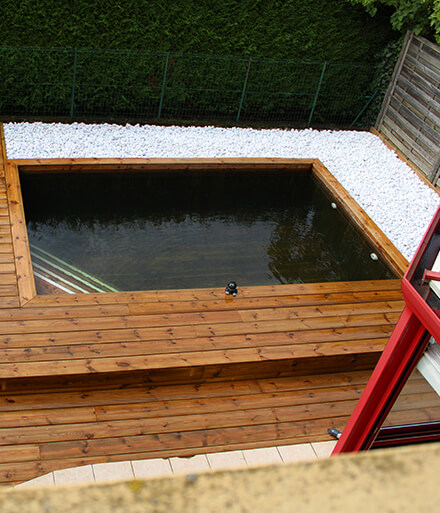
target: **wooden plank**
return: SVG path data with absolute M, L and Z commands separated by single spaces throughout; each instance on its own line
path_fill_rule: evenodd
M 15 273 L 7 273 L 5 274 L 0 272 L 0 286 L 16 286 L 17 282 L 15 275 Z
M 284 346 L 260 348 L 243 348 L 205 351 L 201 352 L 171 353 L 164 355 L 152 355 L 128 356 L 81 358 L 66 359 L 54 361 L 25 361 L 0 364 L 0 374 L 1 378 L 74 374 L 81 374 L 105 372 L 163 369 L 187 368 L 200 366 L 231 365 L 235 363 L 244 364 L 286 360 L 300 360 L 309 361 L 310 365 L 315 365 L 310 361 L 328 356 L 344 356 L 348 358 L 358 354 L 366 355 L 372 353 L 378 357 L 385 347 L 388 338 L 357 341 L 350 351 L 347 351 L 347 343 L 334 343 L 310 345 L 303 345 L 296 347 Z
M 211 289 L 195 289 L 163 290 L 143 292 L 128 292 L 72 295 L 64 296 L 37 296 L 30 302 L 26 304 L 25 308 L 47 304 L 54 306 L 66 306 L 74 304 L 103 304 L 147 302 L 159 301 L 164 302 L 187 301 L 199 301 L 225 299 L 224 288 L 213 288 Z M 240 296 L 231 300 L 233 301 L 248 298 L 277 297 L 297 295 L 322 294 L 345 292 L 357 292 L 393 290 L 400 289 L 401 280 L 382 280 L 339 282 L 316 283 L 275 285 L 240 287 Z
M 0 255 L 5 258 L 9 258 L 8 259 L 12 258 L 12 262 L 13 260 L 14 262 L 13 249 L 12 243 L 6 243 L 2 242 L 4 243 L 0 243 Z M 8 219 L 8 224 L 9 222 L 9 217 Z
M 329 404 L 327 411 L 323 410 L 317 414 L 318 417 L 327 415 L 327 417 L 315 418 L 298 421 L 287 421 L 274 424 L 268 423 L 257 425 L 235 426 L 227 428 L 219 428 L 171 433 L 161 433 L 159 443 L 155 434 L 135 435 L 115 438 L 93 439 L 81 441 L 52 442 L 41 446 L 41 459 L 65 458 L 102 455 L 108 453 L 116 454 L 121 453 L 126 455 L 132 452 L 162 450 L 167 449 L 211 446 L 255 440 L 277 440 L 281 438 L 291 438 L 296 435 L 307 435 L 311 437 L 331 426 L 342 428 L 350 417 L 346 413 L 355 405 L 349 401 L 344 408 L 341 404 L 337 410 L 337 415 L 332 415 Z M 439 418 L 440 408 L 426 408 L 417 413 L 417 419 L 431 420 Z M 408 418 L 408 412 L 394 412 L 392 422 L 405 422 Z
M 368 378 L 368 372 L 355 372 L 342 375 L 312 376 L 259 381 L 259 386 L 237 383 L 238 396 L 231 383 L 207 383 L 199 387 L 190 386 L 150 388 L 150 411 L 139 389 L 138 394 L 139 402 L 130 404 L 104 405 L 99 408 L 103 421 L 91 424 L 87 422 L 42 426 L 33 430 L 31 420 L 26 428 L 20 428 L 13 444 L 1 446 L 0 479 L 2 483 L 18 481 L 60 468 L 106 461 L 122 461 L 127 459 L 181 456 L 209 452 L 315 441 L 328 438 L 327 427 L 343 428 L 349 416 L 343 414 L 351 410 Z M 434 405 L 434 393 L 423 393 L 427 386 L 423 379 L 413 375 L 409 382 L 410 390 L 405 390 L 398 410 L 392 413 L 394 423 L 408 423 L 415 419 L 437 419 L 440 409 Z M 38 409 L 34 412 L 17 411 L 15 415 L 44 420 L 41 415 L 45 411 L 56 421 L 59 409 L 52 411 Z M 12 441 L 13 430 L 0 430 L 4 443 Z M 212 399 L 202 401 L 193 395 L 201 390 L 207 392 Z M 86 394 L 77 392 L 77 401 L 95 401 L 96 397 L 89 398 Z M 178 390 L 185 390 L 182 401 L 174 400 Z M 71 392 L 61 391 L 53 395 L 71 397 Z M 34 405 L 41 409 L 41 399 L 35 397 Z M 120 394 L 137 392 L 129 389 L 116 391 Z M 107 391 L 106 398 L 113 400 L 114 394 Z M 416 404 L 422 405 L 422 411 L 413 410 Z M 30 443 L 33 437 L 38 438 L 38 443 Z M 63 424 L 66 419 L 62 414 L 59 420 Z M 27 400 L 34 393 L 20 398 Z M 257 390 L 266 390 L 261 396 Z M 92 395 L 103 392 L 91 391 Z M 275 400 L 271 406 L 271 396 Z M 63 438 L 63 429 L 67 436 Z
M 3 174 L 4 170 L 4 166 L 5 166 L 7 161 L 5 137 L 3 124 L 4 123 L 0 122 L 0 174 L 4 175 Z
M 387 128 L 390 122 L 388 118 L 382 123 L 382 133 L 390 142 L 393 146 L 400 148 L 400 152 L 404 151 L 408 156 L 407 163 L 412 163 L 411 167 L 417 167 L 420 171 L 421 176 L 423 172 L 424 179 L 427 180 L 427 172 L 430 167 L 430 163 L 428 163 L 425 159 L 421 158 L 419 153 L 412 151 L 412 146 L 410 147 L 406 141 L 401 137 L 401 132 Z
M 439 46 L 435 43 L 430 41 L 424 37 L 419 35 L 418 35 L 414 37 L 414 45 L 422 49 L 428 49 L 432 52 L 437 56 L 440 52 Z
M 251 322 L 231 323 L 199 325 L 194 326 L 197 336 L 207 336 L 230 335 L 261 333 L 273 333 L 285 331 L 290 332 L 294 332 L 298 330 L 335 329 L 350 327 L 380 325 L 388 323 L 393 324 L 397 321 L 400 316 L 399 312 L 394 313 L 366 314 L 350 315 L 346 317 L 337 316 L 308 319 L 304 321 L 300 319 L 294 319 L 286 321 L 261 321 L 257 323 Z
M 23 341 L 12 345 L 7 341 L 1 346 L 7 349 L 0 349 L 0 360 L 4 363 L 8 362 L 54 360 L 70 358 L 85 358 L 124 355 L 124 356 L 160 354 L 164 355 L 178 351 L 182 353 L 241 348 L 256 348 L 285 345 L 289 346 L 305 344 L 318 344 L 353 341 L 359 342 L 366 339 L 381 338 L 387 338 L 392 334 L 393 326 L 390 324 L 361 327 L 332 329 L 309 330 L 305 331 L 238 335 L 218 337 L 208 337 L 156 340 L 128 340 L 121 342 L 100 342 L 93 344 L 81 340 L 63 346 L 63 341 L 55 339 L 53 344 L 32 347 L 26 344 L 26 337 Z M 350 351 L 350 347 L 346 345 L 346 350 Z
M 6 146 L 3 125 L 0 121 L 0 216 L 0 307 L 16 306 L 18 301 L 14 298 L 17 294 L 17 282 L 15 276 L 15 266 L 13 260 L 12 242 L 9 218 L 9 214 L 6 191 L 4 183 L 6 162 L 7 164 Z
M 209 413 L 214 413 L 264 409 L 297 405 L 319 404 L 323 402 L 331 402 L 353 400 L 358 400 L 363 390 L 363 386 L 353 386 L 327 388 L 315 390 L 312 395 L 309 390 L 279 392 L 267 394 L 252 394 L 236 397 L 217 397 L 202 401 L 197 398 L 187 400 L 149 403 L 141 403 L 100 406 L 96 408 L 96 416 L 98 421 L 111 421 L 129 419 L 167 418 L 169 416 L 188 415 L 188 411 L 198 415 Z M 423 394 L 419 395 L 424 398 Z
M 109 388 L 103 386 L 88 386 L 75 390 L 71 387 L 59 388 L 37 392 L 26 389 L 18 393 L 7 391 L 0 392 L 0 412 L 7 414 L 16 411 L 22 411 L 27 410 L 29 415 L 33 415 L 32 411 L 55 409 L 92 407 L 138 403 L 138 404 L 177 401 L 185 401 L 195 398 L 203 400 L 210 398 L 233 397 L 237 398 L 248 394 L 307 391 L 310 393 L 317 389 L 334 388 L 338 386 L 365 386 L 371 374 L 371 370 L 366 371 L 351 371 L 304 376 L 291 376 L 283 378 L 214 382 L 209 382 L 172 385 L 155 385 L 142 383 L 141 385 L 128 387 L 124 384 L 112 383 Z M 412 380 L 425 384 L 424 379 Z
M 259 357 L 257 351 L 244 350 L 216 352 L 211 359 L 206 358 L 206 354 L 190 353 L 191 358 L 185 358 L 185 354 L 178 354 L 174 357 L 161 358 L 153 356 L 143 357 L 129 357 L 63 360 L 51 365 L 46 362 L 29 362 L 1 365 L 0 374 L 2 379 L 17 378 L 69 376 L 69 381 L 76 376 L 87 375 L 94 375 L 102 373 L 128 374 L 148 370 L 146 379 L 149 383 L 162 384 L 171 384 L 209 380 L 215 381 L 252 379 L 256 377 L 267 378 L 278 376 L 300 375 L 319 373 L 342 372 L 349 368 L 353 370 L 362 370 L 371 369 L 377 362 L 383 347 L 372 348 L 367 352 L 362 352 L 364 348 L 360 347 L 358 353 L 352 352 L 302 358 L 296 358 L 289 354 L 267 358 Z
M 38 444 L 20 444 L 20 446 L 15 445 L 9 446 L 4 446 L 0 447 L 0 460 L 3 464 L 7 463 L 15 465 L 18 462 L 34 462 L 40 460 L 40 452 Z
M 406 57 L 405 67 L 412 69 L 414 73 L 416 73 L 424 79 L 430 82 L 438 83 L 440 78 L 440 70 L 432 65 L 432 62 L 425 58 L 422 53 L 418 58 L 416 53 L 411 49 Z M 433 103 L 438 103 L 438 98 L 432 97 Z M 437 64 L 440 65 L 440 59 Z
M 117 329 L 121 326 L 129 328 L 154 328 L 167 327 L 171 337 L 172 327 L 190 325 L 205 332 L 205 325 L 210 330 L 214 327 L 220 327 L 224 324 L 230 325 L 243 323 L 257 328 L 269 319 L 282 326 L 282 330 L 292 331 L 294 329 L 312 329 L 312 323 L 317 322 L 319 326 L 326 325 L 333 320 L 354 318 L 358 315 L 369 315 L 370 312 L 379 314 L 380 325 L 387 322 L 386 314 L 400 313 L 403 305 L 400 301 L 382 303 L 371 303 L 371 308 L 367 307 L 367 303 L 355 304 L 345 310 L 337 305 L 330 305 L 326 307 L 321 307 L 318 313 L 314 307 L 298 307 L 298 315 L 290 314 L 290 309 L 274 309 L 274 315 L 260 322 L 244 321 L 240 311 L 196 312 L 156 315 L 84 317 L 71 317 L 67 319 L 5 320 L 0 322 L 0 329 L 3 335 L 18 333 L 44 333 L 67 332 L 91 330 L 108 330 Z M 308 322 L 298 316 L 302 311 Z M 282 323 L 277 320 L 278 310 Z M 264 314 L 258 310 L 260 317 Z M 279 328 L 273 331 L 281 331 Z
M 306 319 L 324 316 L 334 316 L 338 315 L 345 316 L 362 313 L 402 312 L 405 303 L 401 300 L 384 302 L 378 301 L 366 303 L 348 303 L 331 305 L 305 306 L 293 308 L 289 307 L 270 308 L 255 310 L 238 310 L 239 315 L 244 322 L 268 320 Z
M 123 461 L 129 459 L 144 459 L 148 458 L 182 456 L 182 457 L 213 452 L 271 446 L 282 444 L 302 443 L 330 438 L 324 426 L 324 421 L 310 421 L 304 433 L 300 433 L 300 429 L 296 429 L 292 436 L 288 436 L 288 427 L 277 435 L 274 429 L 266 429 L 262 432 L 264 439 L 258 440 L 254 433 L 249 433 L 250 436 L 243 436 L 241 441 L 236 435 L 242 431 L 245 435 L 245 430 L 236 429 L 228 434 L 226 445 L 218 441 L 209 445 L 199 445 L 204 439 L 200 439 L 190 444 L 186 448 L 178 447 L 172 447 L 145 452 L 137 451 L 132 443 L 128 444 L 125 452 L 109 452 L 98 455 L 88 456 L 84 454 L 75 458 L 66 456 L 59 459 L 45 459 L 39 462 L 25 463 L 17 463 L 11 468 L 11 464 L 0 464 L 0 479 L 2 483 L 7 483 L 30 479 L 57 469 L 74 467 L 94 463 L 118 461 Z M 337 425 L 333 420 L 329 420 L 329 426 L 334 427 L 340 427 L 341 418 L 339 416 Z
M 392 119 L 396 123 L 407 123 L 407 131 L 415 134 L 414 140 L 423 137 L 431 141 L 434 146 L 440 146 L 440 133 L 433 129 L 404 105 L 401 103 L 398 112 L 391 108 L 390 107 L 387 113 L 387 117 Z
M 409 158 L 413 160 L 416 165 L 422 170 L 425 175 L 427 175 L 427 171 L 432 165 L 432 155 L 430 160 L 424 156 L 425 154 L 416 143 L 414 143 L 412 139 L 406 135 L 405 131 L 400 128 L 389 116 L 383 121 L 382 128 L 382 134 L 395 144 L 398 144 L 401 149 L 405 151 Z
M 35 284 L 33 273 L 26 227 L 21 191 L 18 174 L 18 167 L 8 162 L 6 169 L 6 173 L 8 192 L 9 209 L 11 218 L 11 228 L 13 241 L 19 298 L 22 305 L 36 295 Z
M 438 146 L 422 133 L 411 125 L 409 125 L 401 120 L 400 115 L 400 107 L 402 106 L 402 102 L 394 96 L 390 103 L 390 114 L 387 118 L 387 122 L 391 119 L 395 120 L 396 124 L 400 122 L 399 127 L 404 130 L 410 139 L 419 146 L 418 151 L 424 155 L 427 160 L 434 158 L 437 154 L 438 150 Z M 419 111 L 424 109 L 418 106 L 416 102 L 412 101 L 407 95 L 403 101 L 403 105 L 421 119 L 423 123 L 427 123 L 427 118 Z
M 12 284 L 4 284 L 0 285 L 0 297 L 7 296 L 17 296 L 18 294 L 18 289 L 16 283 Z
M 117 328 L 110 330 L 101 331 L 97 329 L 78 331 L 57 332 L 27 333 L 0 337 L 0 347 L 4 348 L 13 347 L 26 347 L 26 339 L 28 347 L 42 347 L 46 346 L 112 342 L 143 341 L 153 341 L 192 338 L 196 338 L 196 332 L 194 326 L 175 326 L 177 327 L 145 328 L 131 329 L 121 328 Z
M 87 318 L 90 317 L 101 317 L 124 316 L 129 314 L 128 306 L 123 304 L 111 304 L 107 305 L 93 305 L 81 306 L 59 307 L 58 306 L 52 307 L 49 306 L 45 307 L 27 308 L 29 309 L 20 308 L 4 310 L 0 310 L 0 326 L 3 321 L 10 320 L 16 321 L 44 319 L 46 320 L 59 319 L 65 319 L 69 320 L 75 317 Z
M 383 425 L 386 426 L 396 426 L 411 422 L 412 423 L 421 423 L 425 422 L 438 421 L 440 418 L 440 406 L 435 408 L 424 408 L 416 409 L 409 411 L 394 411 L 390 412 Z
M 203 301 L 197 300 L 192 301 L 152 302 L 133 302 L 128 305 L 129 309 L 131 315 L 154 313 L 189 312 L 196 311 L 217 311 L 221 310 L 270 308 L 294 306 L 308 306 L 324 304 L 328 305 L 342 303 L 367 302 L 376 300 L 382 301 L 402 299 L 402 295 L 401 290 L 373 291 L 345 292 L 333 292 L 317 294 L 282 296 L 277 296 L 249 298 L 238 297 L 231 300 L 225 295 L 223 299 L 215 300 L 207 300 Z
M 183 433 L 165 433 L 160 436 L 160 449 L 171 449 L 183 447 L 194 448 L 205 446 L 225 445 L 229 443 L 246 442 L 254 440 L 269 440 L 273 441 L 285 437 L 291 437 L 297 434 L 307 435 L 311 436 L 326 429 L 333 424 L 331 419 L 321 419 L 304 422 L 288 422 L 277 424 L 266 424 L 254 426 L 243 426 L 220 429 L 210 429 L 202 431 L 187 431 Z M 84 441 L 54 442 L 41 446 L 41 459 L 66 458 L 101 455 L 110 452 L 114 454 L 121 453 L 128 454 L 134 452 L 158 450 L 157 435 L 139 435 L 134 436 L 100 439 Z M 338 417 L 338 422 L 343 425 L 347 422 L 349 416 Z
M 35 411 L 21 410 L 0 412 L 0 421 L 1 429 L 7 428 L 16 429 L 20 427 L 27 427 L 59 425 L 93 422 L 97 420 L 94 408 L 90 407 L 57 408 L 45 409 L 43 403 L 42 407 Z
M 3 262 L 1 258 L 0 259 L 0 274 L 3 275 L 3 274 L 10 275 L 15 275 L 15 265 L 13 261 L 11 262 Z M 5 259 L 9 260 L 11 257 L 9 254 Z M 14 283 L 15 280 L 10 281 Z
M 77 316 L 66 319 L 37 319 L 14 321 L 16 320 L 5 320 L 0 323 L 0 330 L 3 335 L 17 333 L 42 333 L 64 331 L 68 332 L 72 331 L 98 329 L 96 330 L 116 329 L 122 326 L 129 328 L 174 326 L 204 324 L 213 323 L 217 324 L 220 323 L 241 322 L 240 314 L 236 311 L 221 312 L 195 312 L 157 315 L 119 316 L 85 317 Z
M 0 244 L 5 244 L 3 243 L 11 244 L 12 240 L 10 231 L 6 233 L 0 233 Z
M 23 347 L 36 347 L 83 344 L 137 341 L 141 342 L 150 341 L 155 344 L 161 341 L 167 341 L 176 349 L 176 341 L 183 339 L 193 339 L 197 337 L 204 337 L 211 338 L 215 335 L 211 331 L 221 331 L 220 325 L 192 326 L 182 326 L 151 328 L 138 328 L 134 329 L 118 328 L 103 331 L 97 330 L 32 333 L 13 334 L 0 338 L 0 347 L 4 348 Z M 229 333 L 223 335 L 243 335 L 249 338 L 259 333 L 268 334 L 272 337 L 283 332 L 292 340 L 301 340 L 301 332 L 305 332 L 305 337 L 313 337 L 311 330 L 331 330 L 324 332 L 323 336 L 327 337 L 332 330 L 351 329 L 365 328 L 369 326 L 375 326 L 382 330 L 384 326 L 392 327 L 398 318 L 399 312 L 383 314 L 358 314 L 347 317 L 335 316 L 311 319 L 304 322 L 299 319 L 281 322 L 262 321 L 258 323 L 250 322 L 228 323 L 222 327 Z
M 97 415 L 116 416 L 120 410 L 123 419 L 131 408 L 144 411 L 142 415 L 162 416 L 170 414 L 176 415 L 180 412 L 196 411 L 200 412 L 210 408 L 216 411 L 217 406 L 224 412 L 229 406 L 221 406 L 222 402 L 232 405 L 235 401 L 253 408 L 259 407 L 257 397 L 261 397 L 261 407 L 266 407 L 270 398 L 274 398 L 274 404 L 303 404 L 308 401 L 319 402 L 324 397 L 332 397 L 336 400 L 343 399 L 339 392 L 349 399 L 354 399 L 353 393 L 359 394 L 368 381 L 371 371 L 359 371 L 334 374 L 313 375 L 302 377 L 294 376 L 282 378 L 232 382 L 207 382 L 200 384 L 182 384 L 170 386 L 150 386 L 105 390 L 88 389 L 87 393 L 80 391 L 62 390 L 45 394 L 28 393 L 3 396 L 0 418 L 10 425 L 15 417 L 25 417 L 26 425 L 47 424 L 41 414 L 49 415 L 49 424 L 57 422 L 65 424 L 70 411 L 71 422 L 87 422 L 91 420 L 91 407 L 95 409 Z M 426 393 L 429 388 L 424 378 L 410 380 L 401 394 L 413 397 L 417 394 Z M 291 397 L 291 403 L 286 402 L 287 397 Z
M 387 111 L 390 99 L 393 94 L 396 82 L 401 73 L 402 68 L 405 60 L 406 55 L 412 42 L 414 35 L 411 31 L 407 31 L 399 57 L 394 69 L 385 97 L 382 103 L 381 109 L 375 124 L 375 128 L 380 132 L 382 123 Z
M 438 45 L 421 36 L 415 36 L 413 42 L 413 46 L 417 51 L 417 56 L 429 56 L 432 60 L 433 65 L 438 68 L 440 67 L 440 54 Z
M 110 422 L 100 422 L 63 425 L 56 425 L 4 428 L 0 432 L 0 445 L 21 444 L 37 444 L 64 442 L 68 440 L 105 439 L 117 436 L 121 438 L 154 435 L 162 436 L 168 433 L 179 433 L 183 435 L 189 431 L 204 431 L 244 426 L 248 427 L 269 424 L 279 424 L 291 422 L 301 422 L 328 418 L 330 413 L 332 417 L 345 416 L 349 415 L 356 404 L 357 400 L 339 401 L 331 403 L 308 404 L 306 409 L 303 405 L 288 406 L 272 408 L 242 409 L 227 412 L 226 416 L 224 412 L 170 416 L 165 419 L 160 418 L 136 419 L 114 420 Z
M 214 452 L 251 449 L 267 447 L 272 447 L 275 445 L 289 445 L 301 443 L 307 443 L 311 440 L 310 436 L 299 434 L 293 437 L 272 440 L 231 443 L 227 445 L 217 445 L 209 447 L 200 447 L 195 450 L 192 448 L 187 449 L 183 448 L 170 450 L 143 452 L 130 452 L 130 459 L 134 460 L 139 459 L 146 459 L 159 457 L 163 458 L 176 457 L 189 457 L 198 454 L 208 454 Z M 29 465 L 23 465 L 20 469 L 20 476 L 23 472 L 31 470 L 39 473 L 33 477 L 63 468 L 69 468 L 86 465 L 94 463 L 102 463 L 124 461 L 128 458 L 122 454 L 108 454 L 103 456 L 72 458 L 66 458 L 58 460 L 45 460 L 41 462 L 33 468 Z M 313 438 L 313 442 L 328 440 L 333 440 L 324 430 L 320 433 L 316 433 Z M 21 481 L 8 481 L 0 482 L 0 486 L 10 486 Z M 10 479 L 4 467 L 0 467 L 0 477 L 6 474 L 6 478 Z
M 408 155 L 412 154 L 418 158 L 423 164 L 424 168 L 431 166 L 436 154 L 434 150 L 427 147 L 433 145 L 432 141 L 425 137 L 419 132 L 406 122 L 394 108 L 390 106 L 389 114 L 383 122 L 382 133 L 390 132 L 400 141 Z
M 438 49 L 426 40 L 417 36 L 412 36 L 412 41 L 408 43 L 406 51 L 402 51 L 398 72 L 393 77 L 393 91 L 387 99 L 387 105 L 383 104 L 381 113 L 380 130 L 397 148 L 404 152 L 404 156 L 412 162 L 431 182 L 436 182 L 440 171 L 440 134 L 438 130 L 438 122 L 440 111 L 440 103 L 438 99 L 438 83 L 440 79 L 440 62 Z
M 20 305 L 17 293 L 13 295 L 9 296 L 0 297 L 0 308 L 9 308 L 21 306 Z
M 252 158 L 209 158 L 177 159 L 113 158 L 115 159 L 93 158 L 91 159 L 21 159 L 9 160 L 15 165 L 19 166 L 21 172 L 89 172 L 128 171 L 132 172 L 141 171 L 157 171 L 161 172 L 178 171 L 206 171 L 227 170 L 254 171 L 258 169 L 266 169 L 269 164 L 272 169 L 285 169 L 303 171 L 310 170 L 314 159 Z
M 384 259 L 388 266 L 399 276 L 403 276 L 409 264 L 407 260 L 379 228 L 360 207 L 320 161 L 316 160 L 313 166 L 313 173 L 324 187 L 335 197 L 336 202 L 340 202 L 354 223 L 377 249 L 379 253 Z
M 437 76 L 437 82 L 440 75 L 440 61 L 439 56 L 428 50 L 424 49 L 418 56 L 418 62 L 422 65 L 427 69 L 433 72 L 433 77 Z M 435 77 L 434 79 L 433 81 L 435 81 Z
M 432 183 L 436 183 L 437 184 L 440 174 L 440 149 L 439 152 L 433 164 L 431 169 L 428 174 L 428 178 Z
M 430 97 L 434 98 L 438 93 L 437 86 L 433 84 L 429 81 L 418 75 L 414 74 L 411 68 L 403 66 L 401 73 L 398 83 L 403 85 L 405 80 L 415 86 L 426 94 Z
M 242 337 L 244 343 L 232 347 L 232 339 L 236 340 L 239 337 L 223 337 L 193 341 L 189 339 L 178 344 L 169 343 L 169 345 L 137 342 L 131 343 L 122 343 L 50 347 L 0 350 L 0 356 L 2 363 L 40 362 L 54 362 L 60 360 L 116 358 L 114 357 L 150 356 L 155 355 L 162 360 L 165 355 L 169 355 L 170 361 L 176 358 L 176 351 L 186 361 L 191 360 L 195 354 L 199 354 L 199 359 L 205 359 L 207 363 L 218 358 L 217 354 L 230 358 L 229 350 L 235 353 L 240 349 L 247 349 L 251 358 L 255 360 L 255 348 L 261 358 L 272 359 L 275 351 L 279 353 L 278 359 L 283 352 L 285 358 L 313 357 L 334 354 L 347 354 L 362 351 L 367 352 L 381 350 L 388 340 L 388 336 L 379 337 L 377 332 L 375 338 L 369 338 L 362 333 L 361 337 L 351 340 L 346 333 L 344 341 L 324 340 L 320 342 L 312 342 L 306 339 L 302 344 L 294 343 L 289 336 L 280 337 L 269 335 L 260 336 L 258 341 L 255 337 Z M 241 355 L 243 359 L 247 353 L 243 351 Z M 153 367 L 155 361 L 149 361 Z M 367 333 L 369 328 L 363 328 Z

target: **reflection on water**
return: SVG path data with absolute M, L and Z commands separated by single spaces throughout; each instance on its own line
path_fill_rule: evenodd
M 167 174 L 163 173 L 99 174 L 23 174 L 21 178 L 29 237 L 31 242 L 71 264 L 124 290 L 213 287 L 224 286 L 231 278 L 241 285 L 254 285 L 345 280 L 380 279 L 393 277 L 380 261 L 374 262 L 369 256 L 372 250 L 338 211 L 331 208 L 330 201 L 308 174 L 269 172 L 235 172 Z

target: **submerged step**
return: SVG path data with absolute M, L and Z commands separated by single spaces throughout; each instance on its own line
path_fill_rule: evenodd
M 90 274 L 68 263 L 43 249 L 31 243 L 30 247 L 35 277 L 43 282 L 50 288 L 54 287 L 62 292 L 71 294 L 86 293 L 118 292 L 119 290 L 113 286 Z

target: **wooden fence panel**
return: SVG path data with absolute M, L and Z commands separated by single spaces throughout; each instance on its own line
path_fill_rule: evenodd
M 379 133 L 389 141 L 434 184 L 439 188 L 440 162 L 440 47 L 424 38 L 408 32 L 405 38 L 402 50 L 375 126 Z

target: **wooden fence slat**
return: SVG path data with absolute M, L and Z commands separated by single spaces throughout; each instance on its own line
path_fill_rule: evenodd
M 399 77 L 408 50 L 413 38 L 413 33 L 409 31 L 406 34 L 401 53 L 395 67 L 391 81 L 382 104 L 382 106 L 376 122 L 375 127 L 379 132 L 388 107 L 389 101 L 393 93 L 397 78 Z
M 415 38 L 414 43 L 415 46 L 425 49 L 425 50 L 433 55 L 437 55 L 440 56 L 440 47 L 436 44 L 424 38 L 418 37 L 420 38 Z
M 419 153 L 414 151 L 412 146 L 404 137 L 404 131 L 394 129 L 390 127 L 395 125 L 389 118 L 383 124 L 381 129 L 381 133 L 383 136 L 403 153 L 404 152 L 404 156 L 415 166 L 420 170 L 426 168 L 429 164 L 426 160 L 421 157 Z
M 415 130 L 416 139 L 421 135 L 431 140 L 436 145 L 440 146 L 440 132 L 437 132 L 434 130 L 406 107 L 402 103 L 399 110 L 399 116 L 405 120 L 409 124 L 411 129 Z M 388 115 L 391 115 L 392 109 L 390 104 Z
M 403 47 L 379 115 L 376 124 L 377 131 L 396 147 L 397 151 L 402 153 L 404 157 L 414 164 L 423 175 L 436 186 L 439 180 L 440 172 L 440 97 L 439 93 L 440 75 L 440 47 L 422 37 L 407 33 Z
M 398 81 L 403 77 L 416 86 L 427 93 L 434 102 L 438 93 L 438 87 L 430 82 L 430 81 L 419 75 L 414 73 L 414 71 L 408 66 L 404 65 L 402 68 L 400 77 L 399 77 Z
M 390 105 L 388 116 L 383 123 L 383 127 L 387 126 L 398 134 L 399 138 L 403 140 L 408 146 L 408 150 L 412 153 L 419 153 L 421 157 L 425 160 L 427 165 L 432 165 L 436 158 L 437 152 L 431 140 L 425 137 L 423 133 L 418 133 L 413 126 L 407 123 L 405 117 L 401 115 L 401 113 L 396 111 L 394 105 Z
M 408 53 L 406 59 L 405 64 L 408 68 L 412 68 L 413 72 L 416 73 L 426 80 L 435 82 L 437 81 L 440 70 L 431 66 L 429 62 L 423 60 L 421 56 L 418 58 Z
M 440 126 L 440 104 L 437 110 L 436 106 L 430 103 L 430 97 L 408 83 L 410 85 L 406 85 L 405 90 L 399 85 L 396 86 L 396 96 L 399 100 L 400 98 L 420 113 L 424 120 L 433 126 Z M 429 108 L 424 105 L 425 104 L 429 104 Z

